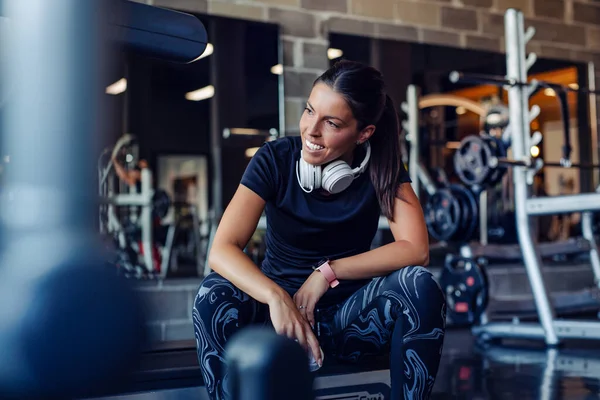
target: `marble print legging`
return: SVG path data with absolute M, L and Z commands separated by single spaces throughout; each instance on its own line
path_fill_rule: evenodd
M 342 361 L 356 362 L 366 357 L 390 352 L 391 399 L 428 399 L 434 384 L 442 351 L 445 331 L 446 305 L 443 293 L 433 276 L 427 269 L 419 266 L 409 266 L 383 277 L 375 278 L 340 304 L 318 310 L 315 314 L 319 328 L 319 341 L 327 358 L 334 357 Z M 224 362 L 226 341 L 237 331 L 251 324 L 270 324 L 268 306 L 256 301 L 215 272 L 205 277 L 196 296 L 193 311 L 193 320 L 199 363 L 206 388 L 211 400 L 222 400 L 227 398 L 227 373 Z

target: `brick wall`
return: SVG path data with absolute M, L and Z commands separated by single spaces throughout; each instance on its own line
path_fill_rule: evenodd
M 297 130 L 298 119 L 311 83 L 328 65 L 326 51 L 329 32 L 355 34 L 362 36 L 476 49 L 504 51 L 504 33 L 503 12 L 510 7 L 520 8 L 525 13 L 527 26 L 532 25 L 538 30 L 528 49 L 542 57 L 595 62 L 597 80 L 600 80 L 600 3 L 589 0 L 136 0 L 159 6 L 194 12 L 276 23 L 281 26 L 284 51 L 285 117 L 288 134 Z

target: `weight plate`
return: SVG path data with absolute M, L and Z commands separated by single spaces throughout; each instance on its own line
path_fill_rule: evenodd
M 448 255 L 440 279 L 440 284 L 446 293 L 447 309 L 447 318 L 451 324 L 465 326 L 470 326 L 478 322 L 481 315 L 487 307 L 489 298 L 488 293 L 488 279 L 483 265 L 470 258 L 465 258 L 452 255 Z
M 482 185 L 489 177 L 493 170 L 490 166 L 490 159 L 494 156 L 490 147 L 486 141 L 478 135 L 472 135 L 464 138 L 461 142 L 459 147 L 454 155 L 454 164 L 455 170 L 461 181 L 465 184 L 470 186 L 477 185 Z
M 467 242 L 471 240 L 476 230 L 478 222 L 478 204 L 474 194 L 467 188 L 461 185 L 455 185 L 450 185 L 449 189 L 454 197 L 456 197 L 459 201 L 461 212 L 461 230 L 454 235 L 453 240 L 461 242 Z
M 428 198 L 424 208 L 425 218 L 428 229 L 431 236 L 440 241 L 445 241 L 450 240 L 460 227 L 460 205 L 458 201 L 452 194 L 450 190 L 446 189 L 440 189 Z
M 153 207 L 152 212 L 155 217 L 161 219 L 165 218 L 168 213 L 169 209 L 171 206 L 171 201 L 169 196 L 167 192 L 161 189 L 155 190 L 152 200 Z

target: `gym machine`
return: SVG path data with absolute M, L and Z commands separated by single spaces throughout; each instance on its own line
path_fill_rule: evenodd
M 483 341 L 498 338 L 512 338 L 543 339 L 547 346 L 557 346 L 565 339 L 600 339 L 600 323 L 596 321 L 588 321 L 557 319 L 555 310 L 550 302 L 548 292 L 542 276 L 541 267 L 542 262 L 540 254 L 536 252 L 530 225 L 530 217 L 553 214 L 580 212 L 584 213 L 584 236 L 590 243 L 590 259 L 595 278 L 595 284 L 600 286 L 600 262 L 596 245 L 591 230 L 591 213 L 600 210 L 600 193 L 588 193 L 572 195 L 544 197 L 531 197 L 530 186 L 538 169 L 533 161 L 529 151 L 533 142 L 540 140 L 530 135 L 530 121 L 537 111 L 529 109 L 529 97 L 537 88 L 538 82 L 527 83 L 527 71 L 536 61 L 535 53 L 527 57 L 525 47 L 535 34 L 535 28 L 524 29 L 524 18 L 522 12 L 510 8 L 504 15 L 507 62 L 507 74 L 504 78 L 477 76 L 453 72 L 450 76 L 451 81 L 466 80 L 503 86 L 508 91 L 510 116 L 510 134 L 513 159 L 499 157 L 495 158 L 499 165 L 512 167 L 515 202 L 515 214 L 517 231 L 526 270 L 531 286 L 540 323 L 523 323 L 517 320 L 509 323 L 493 322 L 484 323 L 472 327 L 472 332 Z M 568 142 L 566 147 L 561 165 L 570 166 Z M 568 90 L 561 87 L 554 87 L 555 90 Z
M 106 165 L 101 165 L 107 151 L 103 151 L 99 161 L 98 173 L 99 173 L 100 233 L 118 237 L 119 250 L 124 250 L 129 244 L 119 217 L 116 212 L 115 207 L 134 207 L 130 210 L 132 223 L 140 225 L 142 246 L 145 250 L 152 249 L 153 240 L 152 233 L 152 201 L 154 193 L 152 186 L 152 175 L 149 169 L 141 169 L 141 193 L 135 193 L 135 188 L 130 188 L 130 193 L 116 194 L 114 188 L 113 163 L 109 160 Z M 116 156 L 133 138 L 129 135 L 123 135 L 112 149 L 112 156 Z M 146 272 L 151 273 L 153 269 L 152 251 L 144 251 L 143 258 Z M 141 207 L 141 213 L 138 219 L 135 210 L 136 206 Z
M 487 268 L 489 259 L 513 261 L 523 259 L 519 244 L 489 244 L 488 233 L 491 229 L 488 224 L 488 190 L 501 180 L 507 170 L 506 166 L 474 165 L 465 162 L 465 150 L 475 148 L 484 153 L 483 160 L 492 160 L 496 157 L 506 157 L 511 138 L 511 127 L 509 123 L 509 110 L 506 106 L 496 105 L 489 108 L 467 99 L 447 94 L 418 97 L 418 91 L 412 86 L 407 90 L 407 102 L 402 106 L 408 118 L 403 124 L 410 150 L 404 150 L 403 155 L 410 153 L 410 172 L 413 182 L 421 183 L 428 176 L 423 165 L 418 161 L 419 113 L 410 111 L 409 104 L 418 105 L 418 109 L 437 106 L 461 106 L 480 116 L 484 130 L 481 134 L 469 136 L 463 140 L 455 153 L 455 167 L 466 187 L 459 185 L 449 185 L 438 190 L 430 179 L 424 209 L 429 233 L 449 250 L 443 263 L 444 267 L 439 282 L 446 290 L 449 303 L 448 322 L 452 324 L 471 325 L 487 320 L 486 309 L 488 301 Z M 593 239 L 591 214 L 585 214 L 583 220 L 584 238 L 550 243 L 537 243 L 537 250 L 543 257 L 550 258 L 560 255 L 589 253 L 596 244 Z M 598 287 L 569 293 L 556 293 L 553 297 L 557 311 L 562 314 L 593 311 L 599 308 Z M 496 301 L 490 312 L 500 317 L 517 313 L 524 317 L 534 312 L 535 302 L 526 299 L 514 300 Z M 536 116 L 540 111 L 539 106 L 533 106 L 532 113 Z M 479 242 L 470 240 L 475 239 L 477 224 L 479 229 Z M 541 134 L 535 133 L 533 141 L 541 141 Z M 496 131 L 492 137 L 490 129 Z M 563 108 L 567 101 L 561 101 Z M 563 115 L 567 115 L 569 111 L 563 111 Z M 387 227 L 380 223 L 380 228 Z
M 419 196 L 421 183 L 427 196 L 424 202 L 425 219 L 430 235 L 442 244 L 441 249 L 448 249 L 439 281 L 444 291 L 448 302 L 447 317 L 448 324 L 466 326 L 487 320 L 485 309 L 488 302 L 488 280 L 485 271 L 486 259 L 475 256 L 470 242 L 476 233 L 480 214 L 477 195 L 469 188 L 462 185 L 448 183 L 443 180 L 434 181 L 419 158 L 419 139 L 420 134 L 419 111 L 426 108 L 440 106 L 461 106 L 467 108 L 483 118 L 488 112 L 484 106 L 470 100 L 451 95 L 428 95 L 419 97 L 419 91 L 415 85 L 410 85 L 407 90 L 407 101 L 401 106 L 408 118 L 402 123 L 409 150 L 403 152 L 409 154 L 409 171 L 414 189 Z M 456 254 L 453 253 L 452 247 L 456 247 Z

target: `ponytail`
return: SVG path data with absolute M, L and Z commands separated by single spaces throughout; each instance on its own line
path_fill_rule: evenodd
M 404 171 L 401 155 L 399 119 L 392 99 L 387 94 L 383 112 L 379 120 L 376 124 L 376 128 L 375 132 L 369 139 L 372 154 L 370 168 L 370 175 L 372 183 L 375 189 L 378 200 L 383 213 L 389 220 L 393 221 L 394 202 L 397 196 L 398 185 L 400 178 Z

